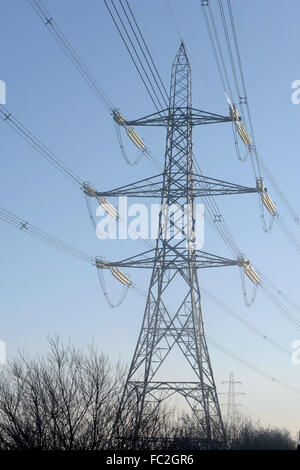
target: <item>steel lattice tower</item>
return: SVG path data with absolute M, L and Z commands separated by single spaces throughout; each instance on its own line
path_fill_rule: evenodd
M 239 266 L 247 269 L 249 262 L 242 257 L 232 260 L 199 250 L 195 238 L 195 198 L 199 197 L 235 194 L 258 193 L 261 187 L 252 188 L 205 176 L 194 171 L 193 156 L 192 131 L 193 126 L 234 121 L 241 119 L 235 115 L 224 116 L 192 108 L 191 70 L 184 44 L 182 42 L 172 66 L 169 104 L 167 108 L 129 122 L 115 109 L 113 114 L 115 121 L 127 131 L 135 141 L 138 136 L 131 126 L 161 126 L 167 129 L 164 169 L 162 173 L 109 191 L 99 192 L 87 185 L 84 190 L 86 194 L 108 204 L 105 198 L 122 196 L 160 198 L 161 204 L 158 235 L 155 248 L 117 262 L 110 262 L 97 259 L 97 269 L 110 269 L 123 282 L 128 282 L 128 278 L 115 269 L 127 267 L 152 269 L 152 274 L 148 291 L 142 326 L 111 435 L 113 439 L 122 437 L 122 424 L 128 403 L 134 403 L 135 411 L 134 440 L 139 440 L 144 411 L 150 401 L 154 407 L 172 395 L 178 394 L 188 402 L 197 420 L 201 434 L 205 436 L 206 443 L 224 444 L 226 437 L 204 331 L 200 290 L 197 269 L 224 266 Z M 160 369 L 176 345 L 182 353 L 193 376 L 191 381 L 179 381 L 159 380 Z M 169 310 L 169 299 L 176 300 L 174 311 Z M 172 218 L 168 211 L 172 206 Z
M 235 385 L 237 384 L 241 384 L 241 382 L 239 381 L 235 381 L 234 378 L 234 374 L 230 373 L 229 377 L 229 381 L 225 381 L 221 383 L 226 384 L 228 384 L 228 392 L 223 392 L 228 396 L 227 403 L 226 422 L 228 423 L 233 422 L 236 420 L 238 409 L 237 407 L 241 405 L 235 401 L 235 397 L 238 395 L 244 395 L 244 393 L 242 392 L 236 392 L 235 389 Z
M 200 290 L 197 273 L 196 251 L 193 247 L 194 205 L 194 180 L 193 167 L 191 70 L 183 42 L 173 62 L 169 102 L 166 119 L 167 123 L 167 133 L 161 202 L 163 207 L 167 207 L 174 203 L 173 189 L 180 192 L 182 197 L 176 200 L 178 207 L 178 218 L 175 212 L 173 221 L 178 222 L 184 212 L 184 204 L 188 204 L 191 209 L 190 223 L 193 227 L 188 228 L 189 220 L 185 221 L 184 237 L 179 241 L 173 235 L 165 236 L 164 209 L 160 212 L 159 236 L 157 240 L 154 263 L 147 299 L 142 327 L 131 364 L 115 426 L 115 432 L 122 417 L 122 411 L 131 394 L 135 394 L 137 398 L 136 421 L 136 431 L 138 436 L 145 400 L 154 400 L 162 401 L 162 393 L 165 398 L 177 392 L 187 400 L 209 440 L 225 441 L 225 433 L 211 364 L 205 337 L 202 313 Z M 157 372 L 176 342 L 193 372 L 194 382 L 164 382 L 155 380 Z M 181 277 L 182 287 L 178 297 L 178 310 L 172 315 L 167 311 L 165 298 L 175 277 Z M 178 268 L 172 270 L 167 266 L 178 264 Z M 182 267 L 182 259 L 187 265 Z

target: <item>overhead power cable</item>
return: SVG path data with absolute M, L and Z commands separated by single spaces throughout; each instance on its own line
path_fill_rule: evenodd
M 166 106 L 168 106 L 169 95 L 165 87 L 157 68 L 155 64 L 151 53 L 146 43 L 143 35 L 140 29 L 134 14 L 129 4 L 128 0 L 125 0 L 129 11 L 134 23 L 137 32 L 135 32 L 134 28 L 123 5 L 121 0 L 118 0 L 124 12 L 129 23 L 131 29 L 135 37 L 140 48 L 154 80 L 159 91 L 163 101 Z M 142 40 L 142 45 L 140 44 Z
M 299 312 L 300 312 L 300 306 L 297 304 L 292 300 L 290 298 L 285 292 L 283 292 L 281 288 L 280 288 L 264 274 L 261 272 L 260 271 L 260 275 L 263 280 L 265 284 L 269 284 L 269 285 L 278 296 L 286 300 L 293 308 Z
M 300 394 L 300 389 L 289 384 L 277 378 L 271 374 L 263 370 L 255 365 L 244 359 L 239 355 L 235 353 L 226 347 L 222 345 L 210 336 L 206 335 L 209 342 L 214 346 L 221 352 L 229 356 L 235 360 L 239 362 L 248 368 L 254 371 L 265 378 L 295 393 Z
M 77 69 L 81 75 L 85 80 L 96 96 L 103 104 L 108 111 L 111 111 L 114 107 L 111 101 L 101 87 L 79 55 L 75 50 L 62 31 L 59 27 L 54 19 L 45 7 L 40 0 L 27 0 L 32 7 L 58 43 Z
M 272 376 L 272 380 L 274 381 L 275 380 Z M 224 351 L 224 347 L 221 346 L 221 349 L 222 347 Z M 111 0 L 112 2 L 113 4 L 113 1 Z M 220 347 L 220 345 L 217 346 Z M 299 391 L 296 392 L 299 393 Z M 230 353 L 233 354 L 235 353 Z M 249 362 L 248 365 L 249 367 Z M 271 377 L 270 375 L 269 377 Z M 227 351 L 228 353 L 228 350 Z
M 225 222 L 222 218 L 218 217 L 221 214 L 213 198 L 209 197 L 205 197 L 205 204 L 208 210 L 209 215 L 211 220 L 211 223 L 216 229 L 225 241 L 230 250 L 233 254 L 237 255 L 240 251 L 237 246 L 233 239 Z M 137 68 L 140 76 L 142 75 L 142 71 L 139 67 L 137 62 L 134 62 Z M 195 164 L 199 172 L 202 174 L 199 166 L 196 161 Z M 160 87 L 157 91 L 163 94 L 163 91 Z M 157 83 L 152 83 L 153 89 L 157 85 L 158 87 Z M 216 223 L 216 218 L 218 218 L 218 223 Z M 196 187 L 200 186 L 197 182 Z M 141 63 L 141 59 L 140 57 L 139 63 Z M 143 80 L 144 86 L 146 82 Z M 113 15 L 112 11 L 110 15 Z M 154 62 L 152 56 L 152 62 Z M 155 65 L 155 71 L 157 68 Z M 147 92 L 148 90 L 147 86 L 146 88 Z
M 56 38 L 59 42 L 59 38 L 65 38 L 65 36 L 55 22 L 49 13 L 40 0 L 28 0 L 40 17 L 49 28 L 53 31 L 52 24 L 60 34 L 57 35 Z M 279 224 L 281 228 L 288 238 L 291 243 L 298 249 L 300 245 L 295 236 L 291 232 L 281 218 L 280 219 L 281 223 Z M 136 21 L 128 3 L 130 11 L 143 42 L 149 54 L 150 59 L 157 73 L 158 79 L 163 86 L 163 84 L 151 55 Z M 75 57 L 79 57 L 74 49 L 69 42 L 66 43 L 70 46 L 63 50 L 71 52 L 69 54 L 75 54 Z M 147 152 L 147 156 L 158 166 L 158 160 L 150 153 L 152 152 Z M 141 155 L 138 155 L 137 160 L 133 162 L 129 161 L 129 159 L 124 157 L 126 161 L 129 165 L 133 165 L 139 161 Z M 86 69 L 86 77 L 90 77 L 91 75 L 90 71 L 87 68 L 81 61 L 82 65 L 82 69 Z M 224 220 L 221 220 L 221 224 L 216 224 L 215 227 L 218 227 L 218 231 L 220 232 L 220 226 Z M 104 93 L 100 86 L 98 83 L 98 88 Z M 110 111 L 112 108 L 112 104 L 110 101 Z M 121 147 L 122 154 L 124 155 L 124 152 L 122 150 L 123 144 Z M 240 60 L 240 55 L 238 50 L 239 62 Z M 236 34 L 235 35 L 235 41 L 237 41 Z M 237 247 L 235 247 L 235 252 L 237 252 Z M 121 5 L 124 11 L 125 11 L 123 5 Z M 243 78 L 243 84 L 245 81 L 243 76 Z M 224 232 L 223 233 L 226 238 L 227 238 Z M 243 73 L 241 70 L 241 76 Z M 160 92 L 162 93 L 160 88 Z M 215 219 L 216 213 L 214 217 Z M 228 237 L 228 231 L 227 234 Z
M 228 14 L 234 50 L 231 45 L 230 33 L 222 1 L 218 0 L 221 19 L 224 31 L 224 36 L 232 72 L 237 96 L 237 101 L 240 105 L 243 121 L 248 122 L 251 134 L 252 144 L 250 151 L 251 161 L 253 171 L 256 177 L 260 177 L 261 168 L 287 210 L 291 215 L 296 223 L 299 223 L 299 217 L 265 162 L 262 157 L 258 153 L 255 139 L 253 123 L 251 115 L 249 101 L 247 93 L 245 78 L 242 65 L 241 57 L 235 24 L 231 4 L 231 0 L 227 0 Z M 212 25 L 215 24 L 214 20 L 213 11 L 210 0 L 206 0 L 202 2 L 204 16 L 215 57 L 217 66 L 221 80 L 224 75 L 228 75 L 225 60 L 222 60 L 223 54 L 221 45 L 224 42 L 219 39 L 217 28 L 211 28 L 208 19 L 206 10 L 208 10 Z M 279 226 L 290 242 L 298 250 L 299 243 L 291 231 L 286 225 L 281 214 L 277 214 L 277 220 L 282 222 Z M 265 231 L 269 231 L 275 218 L 271 219 L 269 226 L 265 221 L 264 207 L 260 204 L 262 223 Z M 245 106 L 247 118 L 247 121 L 243 110 Z M 215 41 L 221 46 L 216 49 Z M 238 156 L 240 152 L 235 141 Z M 237 64 L 238 74 L 237 72 L 235 62 Z M 229 83 L 229 90 L 232 88 Z M 234 52 L 236 57 L 236 62 L 234 56 Z M 244 159 L 239 157 L 242 161 Z M 217 52 L 219 53 L 219 58 Z
M 224 103 L 221 99 L 220 96 L 217 95 L 216 90 L 203 72 L 199 64 L 195 59 L 195 58 L 194 54 L 193 57 L 190 49 L 187 44 L 186 40 L 183 36 L 179 28 L 173 8 L 171 7 L 170 0 L 166 0 L 167 2 L 167 6 L 170 13 L 171 18 L 177 33 L 180 41 L 183 41 L 190 57 L 192 57 L 193 62 L 196 66 L 203 80 L 211 91 L 214 96 L 219 103 L 220 103 L 223 107 Z M 222 88 L 225 89 L 225 87 Z
M 232 235 L 228 227 L 214 198 L 210 196 L 209 197 L 201 198 L 202 201 L 205 205 L 205 219 L 209 224 L 212 228 L 216 230 L 224 241 L 226 245 L 230 251 L 234 256 L 238 256 L 241 251 L 234 240 Z M 169 0 L 167 0 L 167 4 L 173 21 L 175 25 L 178 35 L 182 40 L 182 35 L 177 24 L 174 13 L 171 7 Z M 195 167 L 199 173 L 199 174 L 204 175 L 200 167 L 195 155 L 193 155 L 194 163 Z M 210 88 L 212 89 L 211 85 L 205 77 L 204 77 Z M 222 75 L 222 80 L 224 85 L 224 91 L 226 87 L 224 80 Z M 218 61 L 218 57 L 215 49 L 216 56 L 216 60 Z M 197 182 L 196 187 L 201 186 Z M 215 94 L 214 90 L 211 91 Z M 220 71 L 221 75 L 223 73 Z
M 208 209 L 208 213 L 209 217 L 207 219 L 212 226 L 216 228 L 219 233 L 232 253 L 236 256 L 240 251 L 235 243 L 231 234 L 222 216 L 214 199 L 210 197 L 205 199 L 205 204 Z M 157 74 L 158 78 L 153 85 L 159 87 L 159 92 L 163 96 L 166 91 L 164 87 L 162 89 L 163 84 L 158 72 L 155 64 L 144 39 L 133 14 L 128 3 L 129 10 L 130 8 L 130 13 L 134 20 L 136 27 L 141 39 L 139 44 L 140 48 L 142 41 L 148 53 L 150 58 L 148 64 L 149 66 L 150 60 Z M 129 18 L 129 13 L 127 14 L 125 10 L 123 5 L 121 4 L 123 10 L 127 18 Z M 200 168 L 197 162 L 196 162 L 199 172 L 201 172 Z M 44 14 L 49 15 L 45 9 Z M 130 27 L 132 31 L 133 30 L 132 23 Z M 137 39 L 137 32 L 135 32 L 135 36 Z M 157 84 L 160 80 L 161 85 Z M 90 208 L 90 215 L 92 214 Z M 39 1 L 40 5 L 42 3 Z
M 78 249 L 31 224 L 27 221 L 20 218 L 2 207 L 0 207 L 0 220 L 14 227 L 19 229 L 23 232 L 28 234 L 63 252 L 89 264 L 96 267 L 96 258 Z M 106 300 L 110 307 L 115 308 L 120 306 L 124 300 L 128 291 L 129 286 L 123 285 L 122 291 L 119 299 L 117 302 L 113 302 L 110 295 L 108 293 L 105 283 L 103 273 L 97 268 L 101 288 Z M 133 288 L 134 284 L 132 284 Z
M 85 80 L 95 95 L 103 104 L 111 116 L 113 116 L 117 109 L 99 84 L 95 77 L 76 51 L 54 19 L 50 12 L 46 9 L 41 0 L 28 0 L 29 3 L 55 39 L 67 56 L 71 61 L 80 74 Z M 121 138 L 120 130 L 118 130 L 118 141 L 121 149 L 121 153 L 128 165 L 133 166 L 141 160 L 142 155 L 146 155 L 153 163 L 157 165 L 158 159 L 144 145 L 143 149 L 139 149 L 138 157 L 132 162 L 127 156 Z M 153 59 L 148 49 L 150 61 Z M 158 80 L 162 81 L 158 74 Z M 144 39 L 141 35 L 141 40 L 144 41 Z
M 241 252 L 239 248 L 234 240 L 230 231 L 222 216 L 220 211 L 213 197 L 206 197 L 204 202 L 207 209 L 208 217 L 206 214 L 206 218 L 210 224 L 215 227 L 225 242 L 231 252 L 234 256 L 238 256 Z M 298 328 L 298 324 L 297 320 L 293 315 L 288 309 L 284 310 L 280 304 L 278 304 L 277 307 L 286 317 L 292 324 Z M 244 283 L 243 289 L 243 293 L 245 298 L 246 304 L 250 304 L 253 302 L 254 298 L 248 302 Z M 198 163 L 195 158 L 195 165 L 198 170 L 201 175 L 202 173 Z M 221 46 L 219 38 L 218 41 L 218 48 L 221 52 Z M 225 61 L 222 55 L 222 64 L 225 68 Z M 255 286 L 255 291 L 257 287 L 262 288 L 263 286 L 261 282 L 260 285 Z M 266 290 L 261 289 L 264 295 L 268 295 Z M 212 13 L 211 13 L 213 24 L 214 22 L 214 29 L 217 29 L 213 19 Z M 226 72 L 226 81 L 229 80 L 228 75 Z M 153 88 L 156 86 L 153 82 Z
M 108 0 L 104 0 L 106 7 L 124 44 L 143 83 L 154 105 L 157 110 L 162 109 L 168 105 L 167 93 L 162 84 L 162 81 L 153 64 L 152 57 L 141 34 L 139 28 L 137 29 L 137 23 L 127 1 L 130 15 L 133 17 L 134 22 L 133 24 L 121 1 L 119 2 L 125 16 L 122 18 L 121 14 L 115 4 L 114 0 L 110 0 L 110 5 L 108 4 Z M 140 55 L 139 50 L 141 50 L 142 56 Z M 130 29 L 133 34 L 131 36 Z M 141 40 L 140 42 L 139 36 L 141 36 Z
M 292 325 L 298 329 L 300 329 L 300 323 L 296 317 L 291 312 L 280 300 L 275 297 L 273 292 L 271 291 L 269 287 L 262 283 L 260 287 L 261 291 L 268 297 L 271 302 L 283 315 Z
M 239 314 L 235 311 L 229 306 L 225 304 L 222 300 L 218 298 L 210 291 L 201 284 L 201 291 L 209 300 L 213 302 L 217 305 L 225 312 L 236 320 L 246 328 L 271 345 L 286 355 L 290 356 L 290 351 L 275 341 L 266 334 L 244 318 L 243 316 Z
M 28 129 L 22 124 L 2 105 L 0 105 L 0 116 L 6 124 L 10 127 L 27 142 L 36 150 L 50 163 L 78 187 L 83 191 L 86 189 L 86 183 L 79 177 L 50 150 Z M 119 216 L 119 221 L 126 224 L 131 232 L 148 247 L 152 248 L 152 244 L 131 227 L 129 223 Z M 87 201 L 89 215 L 95 227 L 95 223 L 93 219 L 92 211 Z
M 53 236 L 24 220 L 18 217 L 12 213 L 8 211 L 2 207 L 0 207 L 0 219 L 5 222 L 21 230 L 25 233 L 27 233 L 64 252 L 72 256 L 90 264 L 95 266 L 95 258 L 84 252 L 73 247 L 73 246 L 66 243 Z
M 225 65 L 224 59 L 221 46 L 213 16 L 209 4 L 208 6 L 209 18 L 205 8 L 203 10 L 205 20 L 212 47 L 213 52 L 219 73 L 221 81 L 223 87 L 223 91 L 227 90 L 232 100 L 232 91 L 227 72 Z M 211 22 L 212 27 L 210 26 L 209 17 Z
M 0 116 L 5 123 L 10 127 L 18 134 L 36 150 L 50 163 L 57 169 L 65 175 L 68 179 L 81 188 L 83 187 L 83 180 L 78 176 L 66 165 L 52 152 L 29 130 L 22 124 L 2 105 L 0 105 Z
M 78 259 L 94 266 L 95 266 L 96 259 L 93 257 L 82 251 L 77 249 L 42 230 L 37 227 L 32 225 L 27 221 L 16 216 L 12 213 L 1 207 L 0 208 L 0 220 L 7 223 L 60 250 Z M 300 391 L 294 387 L 289 385 L 257 367 L 241 358 L 240 356 L 222 345 L 212 338 L 211 337 L 207 337 L 210 342 L 220 351 L 228 355 L 239 362 L 263 376 L 296 393 L 300 393 Z M 119 306 L 125 298 L 128 289 L 123 290 L 120 300 L 115 304 L 112 303 L 110 297 L 108 296 L 106 288 L 102 278 L 101 279 L 101 284 L 107 301 L 111 307 Z M 132 287 L 137 294 L 144 297 L 147 295 L 145 291 L 136 284 L 132 282 Z M 225 305 L 219 300 L 215 298 L 207 290 L 205 294 L 220 305 Z M 260 331 L 253 327 L 247 322 L 243 321 L 243 323 L 253 331 L 260 335 Z M 283 348 L 268 338 L 269 343 L 286 352 Z M 234 313 L 229 307 L 225 306 L 227 310 L 241 321 L 241 318 Z

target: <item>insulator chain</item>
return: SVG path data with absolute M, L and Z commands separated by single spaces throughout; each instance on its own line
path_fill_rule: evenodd
M 138 164 L 146 150 L 145 144 L 136 131 L 131 126 L 127 125 L 126 120 L 122 114 L 118 110 L 113 110 L 113 118 L 115 122 L 115 127 L 118 140 L 122 155 L 126 163 L 130 166 L 134 166 Z M 135 160 L 131 161 L 128 157 L 125 150 L 123 143 L 120 127 L 124 128 L 127 134 L 127 135 L 138 149 L 138 154 Z

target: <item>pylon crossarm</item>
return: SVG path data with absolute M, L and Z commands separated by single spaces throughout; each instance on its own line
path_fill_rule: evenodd
M 178 126 L 182 125 L 182 126 L 186 125 L 187 120 L 192 126 L 225 122 L 232 122 L 232 115 L 226 116 L 208 112 L 194 108 L 178 107 L 174 107 L 172 108 L 166 108 L 162 110 L 140 118 L 135 120 L 126 121 L 126 124 L 132 126 L 160 126 L 165 127 L 169 125 L 170 121 L 175 122 Z
M 192 124 L 193 126 L 206 124 L 212 124 L 226 122 L 231 122 L 232 119 L 231 116 L 226 116 L 208 112 L 201 110 L 193 108 L 192 109 Z
M 237 260 L 233 260 L 222 257 L 200 250 L 195 250 L 196 258 L 197 261 L 195 266 L 193 267 L 200 268 L 211 267 L 232 266 L 239 266 L 241 261 Z
M 160 111 L 153 113 L 137 119 L 135 120 L 127 121 L 125 122 L 129 125 L 142 126 L 165 126 L 166 116 L 169 112 L 169 108 L 165 108 Z
M 157 197 L 161 198 L 163 183 L 163 174 L 161 173 L 156 175 L 131 183 L 127 185 L 121 186 L 108 191 L 98 192 L 90 195 L 93 197 L 118 197 L 122 196 L 133 197 Z
M 260 192 L 259 186 L 249 187 L 210 177 L 193 173 L 195 174 L 191 174 L 190 179 L 196 187 L 190 188 L 189 193 L 192 197 L 202 197 L 237 194 L 254 193 Z M 144 197 L 161 198 L 166 191 L 163 185 L 163 174 L 159 174 L 151 177 L 134 182 L 127 185 L 121 186 L 111 190 L 99 192 L 86 191 L 86 194 L 92 197 L 118 197 L 122 196 L 131 197 Z M 180 174 L 178 174 L 178 182 L 175 177 L 173 182 L 174 186 L 168 192 L 169 198 L 176 200 L 176 201 L 180 198 L 186 198 L 187 190 L 186 186 L 180 179 Z
M 249 187 L 210 177 L 194 173 L 192 176 L 194 185 L 200 184 L 200 187 L 194 188 L 192 192 L 194 197 L 201 196 L 199 197 L 222 195 L 238 194 L 251 193 L 255 193 L 259 192 L 259 187 Z
M 187 252 L 184 248 L 178 247 L 178 258 L 174 260 L 174 252 L 165 253 L 164 264 L 164 270 L 173 269 L 186 269 L 192 267 L 197 269 L 202 268 L 208 268 L 226 266 L 233 266 L 240 265 L 240 260 L 232 260 L 199 250 L 195 250 L 196 261 L 192 263 L 190 259 L 183 253 Z M 99 259 L 96 260 L 96 267 L 100 269 L 105 269 L 113 267 L 117 267 L 121 268 L 123 267 L 152 269 L 155 262 L 157 267 L 159 268 L 160 258 L 155 256 L 155 249 L 152 249 L 125 259 L 118 261 L 105 261 L 105 263 Z

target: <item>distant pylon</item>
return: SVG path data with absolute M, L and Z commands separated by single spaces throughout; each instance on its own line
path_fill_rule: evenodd
M 241 384 L 241 382 L 239 381 L 235 381 L 234 378 L 234 374 L 230 373 L 229 377 L 229 381 L 225 381 L 221 382 L 224 384 L 228 384 L 228 392 L 221 392 L 226 395 L 227 395 L 228 398 L 227 403 L 226 422 L 228 423 L 233 422 L 236 420 L 238 413 L 238 407 L 242 405 L 240 403 L 236 403 L 235 398 L 238 395 L 243 395 L 246 393 L 242 392 L 236 392 L 235 389 L 235 384 Z

